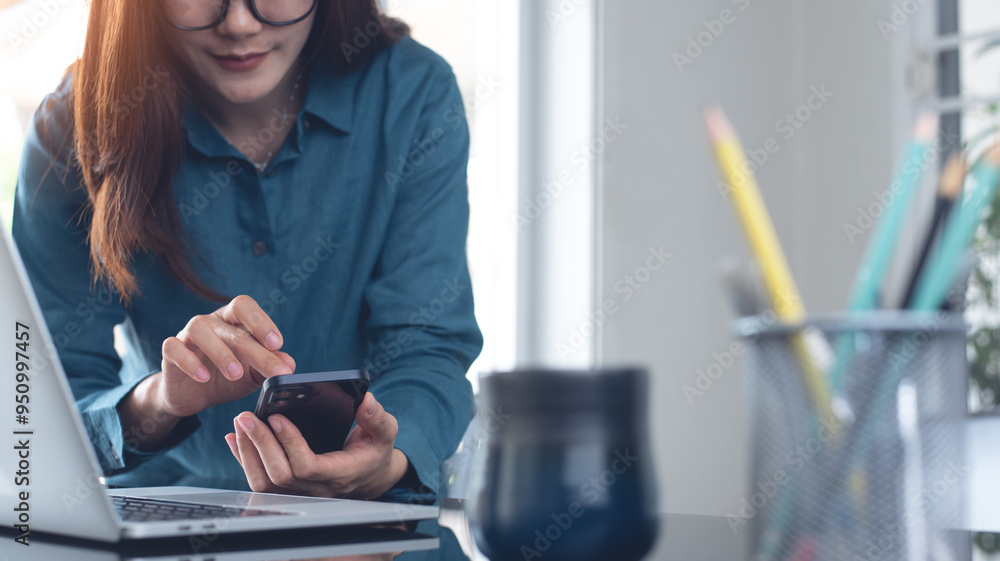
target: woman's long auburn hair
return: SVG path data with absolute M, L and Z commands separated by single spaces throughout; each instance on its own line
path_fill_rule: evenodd
M 170 273 L 198 296 L 223 303 L 228 298 L 205 286 L 189 264 L 188 243 L 173 196 L 172 181 L 181 158 L 184 142 L 181 121 L 181 103 L 186 88 L 179 78 L 185 74 L 165 41 L 160 0 L 92 0 L 83 54 L 69 70 L 73 77 L 73 137 L 75 160 L 89 199 L 86 216 L 93 279 L 109 282 L 127 306 L 140 291 L 132 266 L 136 253 L 144 251 L 158 255 Z M 336 73 L 346 73 L 361 67 L 385 47 L 405 36 L 409 31 L 405 24 L 382 15 L 375 0 L 319 0 L 314 25 L 303 52 L 306 62 L 330 65 Z M 150 73 L 158 73 L 155 87 L 142 84 Z M 354 39 L 360 33 L 370 42 L 358 48 Z

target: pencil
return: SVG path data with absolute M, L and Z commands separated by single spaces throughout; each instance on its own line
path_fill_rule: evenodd
M 943 228 L 947 217 L 957 197 L 961 192 L 965 179 L 967 168 L 964 158 L 960 152 L 956 152 L 949 160 L 944 169 L 940 178 L 933 216 L 903 299 L 902 308 L 909 308 L 913 300 L 917 282 L 926 266 L 931 249 Z
M 913 138 L 907 151 L 907 156 L 901 160 L 893 181 L 891 189 L 896 195 L 895 201 L 888 205 L 876 226 L 857 272 L 848 303 L 848 311 L 855 312 L 871 310 L 877 307 L 879 293 L 892 259 L 893 251 L 904 220 L 912 203 L 923 169 L 922 161 L 936 134 L 938 119 L 934 113 L 924 113 L 918 118 L 913 131 Z M 853 332 L 845 331 L 838 336 L 836 344 L 836 358 L 829 380 L 834 393 L 838 395 L 843 389 L 853 356 Z
M 876 309 L 879 291 L 892 258 L 893 251 L 903 223 L 911 205 L 922 175 L 922 161 L 936 134 L 938 119 L 934 113 L 925 113 L 920 116 L 914 128 L 912 141 L 909 148 L 907 157 L 901 161 L 893 183 L 893 190 L 898 192 L 894 201 L 887 206 L 873 233 L 871 241 L 866 251 L 862 265 L 858 270 L 849 305 L 851 311 Z
M 719 275 L 731 298 L 734 310 L 739 318 L 755 316 L 767 310 L 766 298 L 760 289 L 759 277 L 756 268 L 752 262 L 730 254 L 718 262 L 716 266 Z
M 961 205 L 955 205 L 952 210 L 940 246 L 918 281 L 916 292 L 911 308 L 915 310 L 928 311 L 937 309 L 945 299 L 948 291 L 951 287 L 957 270 L 979 223 L 984 209 L 990 206 L 1000 180 L 1000 139 L 996 142 L 973 168 L 971 173 L 972 179 L 971 188 Z
M 720 107 L 710 106 L 703 112 L 709 137 L 714 146 L 717 160 L 723 179 L 730 186 L 733 203 L 748 241 L 760 267 L 765 286 L 772 301 L 775 312 L 784 322 L 792 324 L 801 323 L 805 318 L 805 310 L 758 187 L 749 166 L 742 145 Z M 805 385 L 820 416 L 825 419 L 834 419 L 831 396 L 824 374 L 815 364 L 804 336 L 800 331 L 792 336 L 793 349 L 805 378 Z
M 961 205 L 953 205 L 940 245 L 919 278 L 913 303 L 910 309 L 918 311 L 933 311 L 940 307 L 966 259 L 966 249 L 982 219 L 983 212 L 992 202 L 1000 181 L 1000 136 L 997 141 L 972 169 L 970 186 Z M 868 414 L 857 423 L 855 437 L 849 440 L 850 447 L 846 453 L 845 469 L 849 466 L 858 466 L 862 458 L 872 444 L 876 431 L 873 419 L 878 419 L 877 412 L 889 408 L 900 383 L 909 370 L 909 356 L 903 347 L 913 344 L 914 335 L 910 335 L 895 345 L 886 356 L 891 358 L 889 370 L 881 377 L 868 408 Z M 836 483 L 828 489 L 837 489 L 840 483 Z M 901 361 L 890 357 L 902 357 Z

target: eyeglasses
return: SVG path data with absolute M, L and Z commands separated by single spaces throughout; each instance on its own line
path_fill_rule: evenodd
M 183 30 L 197 31 L 212 28 L 223 22 L 229 10 L 231 0 L 163 0 L 163 8 L 167 21 L 173 26 Z M 303 21 L 315 8 L 318 0 L 248 0 L 251 13 L 259 21 L 270 26 L 285 26 Z

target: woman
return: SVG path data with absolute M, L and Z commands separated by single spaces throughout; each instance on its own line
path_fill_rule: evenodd
M 464 375 L 481 348 L 464 251 L 468 217 L 466 175 L 468 132 L 454 75 L 442 59 L 408 37 L 405 26 L 380 15 L 375 0 L 93 0 L 83 55 L 40 108 L 26 142 L 17 190 L 13 231 L 98 456 L 110 483 L 129 486 L 179 484 L 370 499 L 394 490 L 437 490 L 439 463 L 454 450 L 472 415 L 471 389 Z M 344 450 L 316 456 L 286 418 L 257 419 L 250 412 L 263 379 L 274 374 L 365 367 L 373 379 Z M 114 349 L 114 327 L 118 325 L 126 348 L 120 356 Z

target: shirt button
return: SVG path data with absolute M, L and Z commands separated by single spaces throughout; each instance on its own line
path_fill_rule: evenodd
M 255 255 L 260 256 L 266 252 L 267 248 L 266 243 L 260 240 L 259 240 L 254 243 L 253 247 L 253 251 Z
M 311 124 L 310 119 L 308 118 L 304 118 L 303 120 L 303 124 L 306 129 L 309 129 Z

